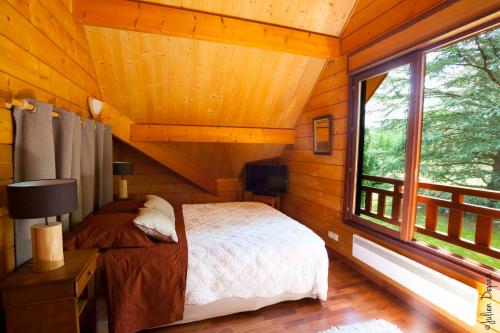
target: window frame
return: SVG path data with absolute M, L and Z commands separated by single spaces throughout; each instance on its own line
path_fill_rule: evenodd
M 438 36 L 431 41 L 424 42 L 405 53 L 391 57 L 386 61 L 368 65 L 350 74 L 348 85 L 348 107 L 345 185 L 343 222 L 348 225 L 400 248 L 412 251 L 420 258 L 430 260 L 443 262 L 446 267 L 471 277 L 476 280 L 485 275 L 491 275 L 495 281 L 500 281 L 500 271 L 488 269 L 481 265 L 455 256 L 438 248 L 431 247 L 424 243 L 414 240 L 420 161 L 421 138 L 422 134 L 425 79 L 425 65 L 426 53 L 445 47 L 486 31 L 500 27 L 500 19 L 493 19 L 461 32 L 452 34 L 448 33 Z M 407 125 L 404 189 L 401 213 L 401 226 L 399 231 L 393 230 L 365 219 L 355 214 L 357 185 L 357 180 L 360 128 L 360 105 L 359 101 L 360 85 L 362 81 L 406 64 L 410 64 L 410 92 Z
M 350 161 L 348 169 L 347 183 L 350 184 L 347 193 L 346 219 L 360 224 L 365 227 L 408 243 L 413 239 L 414 223 L 411 223 L 416 213 L 416 197 L 418 189 L 418 178 L 418 170 L 415 166 L 419 164 L 422 119 L 423 91 L 423 79 L 418 77 L 424 72 L 425 58 L 422 52 L 414 52 L 387 62 L 356 74 L 350 77 L 350 95 L 349 100 L 352 106 L 349 115 L 348 125 L 350 137 L 347 150 Z M 359 156 L 360 139 L 364 132 L 361 122 L 362 117 L 360 106 L 361 83 L 370 78 L 388 72 L 393 69 L 408 64 L 410 68 L 409 89 L 409 98 L 406 136 L 404 188 L 401 214 L 401 226 L 399 231 L 393 230 L 370 221 L 355 214 L 356 197 L 359 192 L 359 176 L 358 172 L 361 168 L 361 160 Z M 413 199 L 415 205 L 411 204 Z

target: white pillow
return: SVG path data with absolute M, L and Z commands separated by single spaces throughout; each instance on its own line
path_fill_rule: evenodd
M 159 211 L 168 217 L 173 221 L 175 226 L 175 215 L 173 206 L 167 201 L 164 199 L 155 195 L 146 195 L 147 200 L 144 205 L 145 207 L 154 209 Z
M 133 221 L 136 226 L 150 237 L 163 242 L 178 242 L 178 239 L 175 228 L 175 221 L 173 221 L 168 217 L 159 211 L 151 208 L 140 208 L 138 214 Z

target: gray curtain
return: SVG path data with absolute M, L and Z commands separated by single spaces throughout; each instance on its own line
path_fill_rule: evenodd
M 101 206 L 112 201 L 113 199 L 113 179 L 112 164 L 113 156 L 112 131 L 112 127 L 109 125 L 104 125 L 103 138 L 103 154 L 102 177 L 101 181 L 102 187 L 102 191 L 100 195 L 99 206 Z
M 56 178 L 71 178 L 72 174 L 72 167 L 73 157 L 72 159 L 74 122 L 73 120 L 76 115 L 61 109 L 53 109 L 60 114 L 60 118 L 52 118 L 52 125 L 55 154 L 56 174 Z M 69 214 L 66 214 L 59 217 L 59 220 L 62 224 L 63 232 L 67 232 L 69 229 Z
M 15 125 L 14 162 L 14 180 L 15 182 L 39 179 L 52 179 L 56 177 L 56 165 L 55 160 L 54 137 L 52 127 L 52 113 L 53 106 L 34 100 L 27 100 L 37 107 L 36 112 L 31 112 L 15 108 L 13 114 Z M 28 220 L 15 220 L 15 243 L 16 267 L 32 258 L 30 227 L 34 224 L 43 223 L 44 219 L 32 219 Z
M 95 185 L 94 206 L 98 208 L 103 197 L 104 187 L 103 181 L 104 177 L 104 172 L 103 168 L 104 160 L 104 149 L 103 145 L 104 139 L 104 124 L 95 122 L 95 131 Z
M 72 120 L 74 121 L 73 140 L 72 169 L 71 173 L 73 178 L 77 180 L 78 204 L 77 209 L 70 214 L 70 227 L 73 228 L 79 223 L 83 220 L 82 200 L 81 177 L 81 160 L 82 138 L 82 129 L 81 122 L 79 117 L 76 117 Z
M 80 161 L 81 139 L 81 130 L 80 119 L 77 114 L 61 109 L 53 109 L 60 114 L 60 118 L 53 118 L 52 125 L 54 137 L 56 172 L 56 178 L 71 178 L 77 180 L 77 187 L 79 190 L 80 176 Z M 73 225 L 81 221 L 81 204 L 77 210 L 71 214 L 71 223 L 70 220 L 70 214 L 66 214 L 60 217 L 64 233 L 70 230 L 70 224 Z M 81 202 L 81 191 L 78 191 L 78 201 Z
M 94 210 L 95 196 L 95 153 L 96 125 L 94 121 L 90 120 L 86 120 L 84 125 L 82 125 L 81 130 L 81 179 L 82 201 L 82 215 L 85 217 Z
M 111 127 L 95 121 L 95 185 L 94 206 L 99 207 L 113 200 L 112 186 L 113 184 L 112 165 L 112 146 Z

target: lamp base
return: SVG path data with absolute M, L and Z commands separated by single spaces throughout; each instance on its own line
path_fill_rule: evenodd
M 33 260 L 33 270 L 36 272 L 43 272 L 57 269 L 63 266 L 64 262 L 62 224 L 58 222 L 52 222 L 47 224 L 36 224 L 31 227 L 32 248 Z
M 128 197 L 128 192 L 127 179 L 120 179 L 119 182 L 119 188 L 118 195 L 119 199 L 127 199 Z

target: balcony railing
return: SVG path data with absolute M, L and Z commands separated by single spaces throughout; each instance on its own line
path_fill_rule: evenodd
M 425 226 L 415 225 L 416 232 L 484 254 L 495 258 L 500 259 L 500 249 L 491 247 L 494 219 L 500 219 L 500 209 L 473 204 L 464 202 L 464 196 L 494 200 L 500 200 L 500 192 L 482 189 L 477 189 L 455 186 L 418 182 L 419 189 L 448 193 L 449 200 L 421 194 L 417 195 L 417 202 L 425 206 Z M 386 185 L 392 189 L 385 189 L 372 186 L 362 185 L 361 189 L 364 194 L 364 207 L 359 207 L 359 213 L 397 226 L 401 225 L 401 213 L 403 186 L 402 180 L 367 175 L 363 175 L 363 180 Z M 461 238 L 464 213 L 471 213 L 476 215 L 476 224 L 474 241 Z M 449 209 L 448 223 L 446 232 L 437 231 L 440 207 Z M 386 205 L 389 196 L 392 200 L 390 213 L 386 212 Z M 372 207 L 374 192 L 378 196 L 376 207 Z

